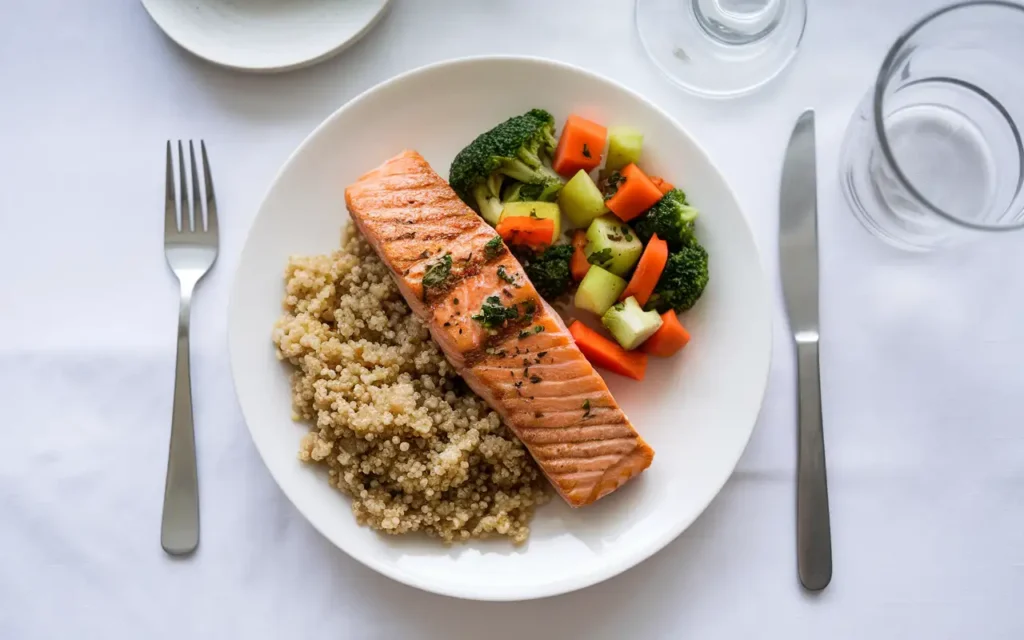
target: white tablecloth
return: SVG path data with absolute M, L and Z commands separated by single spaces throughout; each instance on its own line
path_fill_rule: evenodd
M 789 73 L 763 93 L 736 102 L 706 103 L 675 90 L 645 59 L 634 31 L 628 0 L 399 0 L 371 35 L 338 58 L 310 69 L 277 76 L 244 75 L 210 66 L 179 50 L 152 24 L 137 0 L 6 0 L 0 13 L 0 363 L 0 638 L 554 638 L 1021 639 L 1024 635 L 1024 305 L 1023 234 L 931 256 L 903 255 L 870 238 L 844 208 L 835 176 L 838 148 L 846 122 L 896 34 L 935 2 L 812 1 L 803 50 Z M 256 454 L 233 396 L 225 341 L 227 294 L 247 228 L 279 164 L 318 122 L 354 95 L 400 72 L 441 59 L 481 53 L 534 53 L 586 66 L 633 87 L 673 113 L 704 144 L 736 190 L 757 238 L 765 270 L 776 282 L 778 181 L 784 145 L 798 112 L 809 105 L 818 111 L 824 404 L 836 573 L 830 589 L 816 597 L 802 592 L 795 574 L 795 437 L 793 363 L 777 296 L 774 361 L 766 400 L 755 434 L 733 478 L 700 520 L 657 557 L 604 584 L 566 596 L 526 603 L 473 603 L 422 593 L 375 574 L 323 540 L 280 493 Z M 191 560 L 172 560 L 159 549 L 158 536 L 171 407 L 177 291 L 162 252 L 163 141 L 167 138 L 205 138 L 211 150 L 222 214 L 221 259 L 194 302 L 193 374 L 203 529 L 200 550 Z

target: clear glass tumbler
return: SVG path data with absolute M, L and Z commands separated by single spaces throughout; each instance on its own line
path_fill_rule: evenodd
M 1024 6 L 995 0 L 963 2 L 938 10 L 920 20 L 895 42 L 884 60 L 873 91 L 864 99 L 848 128 L 840 157 L 840 179 L 843 193 L 858 219 L 875 235 L 902 249 L 925 251 L 959 243 L 986 233 L 1024 228 L 1024 148 L 1017 123 L 1024 120 Z
M 641 41 L 650 58 L 665 75 L 683 89 L 704 97 L 727 98 L 747 94 L 763 86 L 781 73 L 796 55 L 803 36 L 806 22 L 806 0 L 636 0 L 635 10 L 636 24 Z

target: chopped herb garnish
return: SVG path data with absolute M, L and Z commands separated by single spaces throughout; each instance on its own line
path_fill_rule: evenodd
M 500 265 L 497 270 L 497 274 L 500 279 L 510 284 L 515 284 L 515 278 L 511 275 L 506 272 L 504 265 Z
M 535 375 L 531 375 L 529 379 L 531 383 L 536 384 L 541 382 L 542 380 L 539 376 Z
M 503 296 L 504 295 L 509 298 L 513 298 L 514 296 L 512 292 L 507 288 L 502 289 Z
M 531 209 L 529 217 L 535 219 L 539 218 L 538 217 L 536 210 L 537 209 Z
M 453 301 L 454 304 L 457 305 L 459 304 L 459 300 L 458 298 L 454 298 Z
M 625 183 L 627 179 L 619 171 L 615 171 L 602 182 L 602 190 L 604 194 L 604 199 L 607 200 L 613 197 L 617 192 L 621 185 Z
M 535 301 L 531 299 L 526 301 L 523 305 L 524 313 L 523 318 L 525 324 L 529 324 L 533 322 L 533 317 L 536 310 L 537 306 Z
M 501 326 L 509 320 L 515 320 L 518 316 L 518 312 L 516 306 L 507 307 L 503 306 L 499 297 L 495 295 L 487 297 L 478 314 L 472 316 L 472 319 L 480 323 L 486 328 L 491 329 Z
M 586 158 L 591 158 L 592 156 L 588 146 L 587 143 L 583 143 L 582 151 L 582 155 Z
M 532 329 L 524 330 L 519 333 L 519 338 L 524 339 L 537 334 L 545 330 L 542 325 L 537 325 Z M 523 362 L 526 362 L 525 358 Z
M 621 226 L 621 230 L 627 242 L 632 241 L 632 237 L 630 228 L 626 225 Z
M 500 254 L 503 246 L 503 242 L 500 236 L 496 236 L 485 244 L 484 249 L 485 258 L 488 260 L 492 259 Z
M 542 351 L 537 354 L 538 359 L 539 358 L 542 358 L 546 356 L 548 353 L 547 351 Z
M 425 271 L 422 281 L 425 293 L 428 288 L 438 288 L 444 285 L 450 275 L 452 263 L 452 259 L 451 254 L 445 254 L 442 258 L 431 264 Z
M 583 408 L 585 412 L 583 417 L 587 417 L 590 415 L 591 409 L 591 404 L 589 399 L 586 399 L 583 404 Z
M 599 251 L 596 251 L 587 256 L 587 261 L 591 264 L 605 268 L 612 262 L 612 252 L 611 248 L 606 248 Z

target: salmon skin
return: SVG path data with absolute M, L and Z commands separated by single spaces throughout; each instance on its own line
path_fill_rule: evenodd
M 390 269 L 413 312 L 428 324 L 431 335 L 471 389 L 486 401 L 522 441 L 559 494 L 573 507 L 588 505 L 616 489 L 651 465 L 654 453 L 651 447 L 640 437 L 613 398 L 602 378 L 582 355 L 557 313 L 539 296 L 520 265 L 501 242 L 494 230 L 463 202 L 417 151 L 405 151 L 357 180 L 345 190 L 346 205 L 357 226 Z

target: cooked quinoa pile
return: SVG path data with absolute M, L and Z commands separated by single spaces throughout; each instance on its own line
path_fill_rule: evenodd
M 286 268 L 284 310 L 272 333 L 278 356 L 296 367 L 292 377 L 294 419 L 309 422 L 311 429 L 300 444 L 299 459 L 328 468 L 329 482 L 350 497 L 357 521 L 389 535 L 421 531 L 449 542 L 498 534 L 519 543 L 526 541 L 534 508 L 547 499 L 546 484 L 526 449 L 480 398 L 467 388 L 430 337 L 425 325 L 411 313 L 387 269 L 351 223 L 344 232 L 341 249 L 329 256 L 293 257 Z

